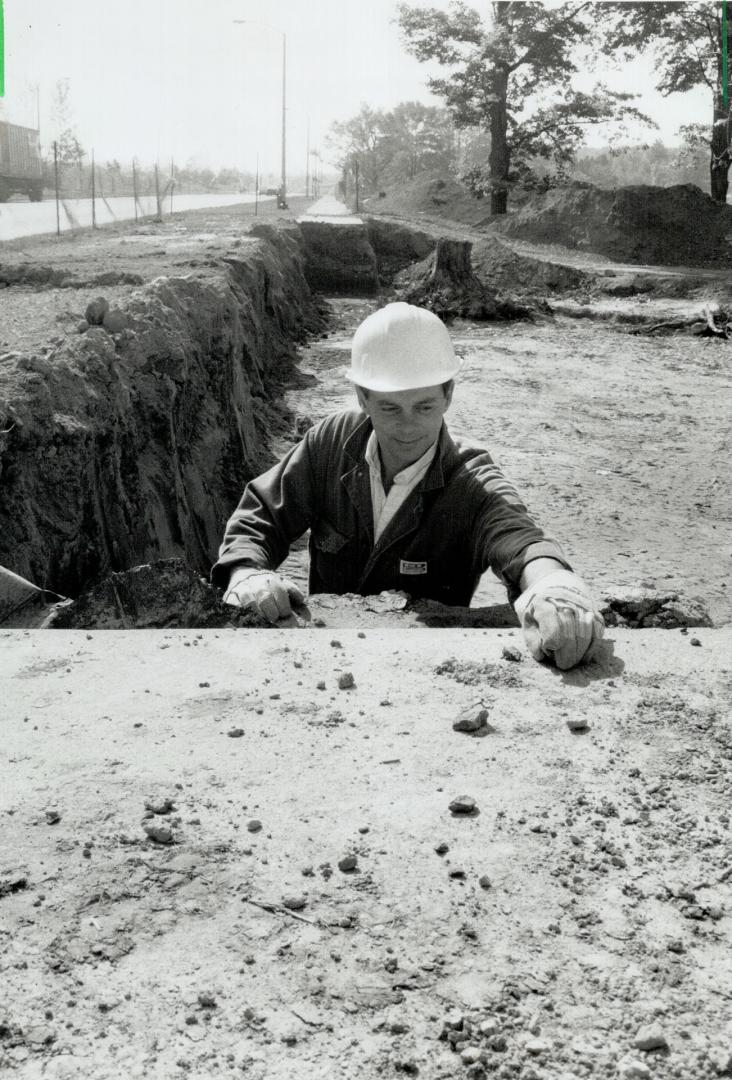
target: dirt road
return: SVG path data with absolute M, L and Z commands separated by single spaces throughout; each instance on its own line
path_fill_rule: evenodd
M 522 646 L 516 631 L 323 631 L 5 632 L 0 637 L 4 706 L 0 863 L 1 967 L 0 1069 L 22 1078 L 156 1078 L 244 1076 L 270 1080 L 394 1076 L 575 1080 L 582 1077 L 710 1080 L 729 1059 L 730 848 L 730 631 L 667 632 L 613 632 L 602 661 L 585 673 L 562 674 L 529 660 L 502 659 L 504 645 Z M 476 737 L 452 730 L 458 712 L 478 701 L 488 709 L 488 725 Z M 476 800 L 472 814 L 451 813 L 450 804 L 463 795 Z M 339 690 L 337 680 L 348 672 L 355 685 Z M 447 1016 L 452 1044 L 439 1038 Z

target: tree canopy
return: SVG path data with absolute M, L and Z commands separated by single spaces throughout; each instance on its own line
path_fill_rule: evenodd
M 611 3 L 599 5 L 609 47 L 626 58 L 639 51 L 652 50 L 658 76 L 657 87 L 663 95 L 685 92 L 700 86 L 707 86 L 710 96 L 710 116 L 707 125 L 693 125 L 681 131 L 686 143 L 692 147 L 704 141 L 709 148 L 711 194 L 716 201 L 726 202 L 730 161 L 730 109 L 724 104 L 723 83 L 721 5 L 713 0 L 697 2 Z
M 375 192 L 384 184 L 413 178 L 418 172 L 433 168 L 451 169 L 453 163 L 454 145 L 453 127 L 447 111 L 413 102 L 398 104 L 392 111 L 375 110 L 364 104 L 357 115 L 349 120 L 332 124 L 328 142 L 337 155 L 339 168 L 354 174 L 357 166 L 365 191 Z
M 489 131 L 491 139 L 486 186 L 490 190 L 492 213 L 505 213 L 511 184 L 532 177 L 531 160 L 541 158 L 551 161 L 557 172 L 563 174 L 583 141 L 587 125 L 633 117 L 648 124 L 652 122 L 630 103 L 632 95 L 613 91 L 599 84 L 589 94 L 572 87 L 572 78 L 578 71 L 582 52 L 588 53 L 596 37 L 596 10 L 600 5 L 589 2 L 566 2 L 551 8 L 540 2 L 497 2 L 490 4 L 492 20 L 484 24 L 479 14 L 460 0 L 455 0 L 447 11 L 399 4 L 398 20 L 407 49 L 420 61 L 435 61 L 447 70 L 445 77 L 428 79 L 429 87 L 443 99 L 457 126 L 479 125 Z

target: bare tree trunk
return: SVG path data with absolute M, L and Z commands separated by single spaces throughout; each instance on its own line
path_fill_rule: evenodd
M 720 98 L 715 105 L 711 144 L 710 181 L 710 187 L 711 195 L 714 201 L 722 204 L 726 203 L 728 188 L 728 174 L 730 163 L 728 140 L 728 115 Z
M 491 213 L 499 215 L 507 213 L 508 185 L 508 177 L 510 158 L 510 152 L 507 139 L 507 109 L 506 104 L 508 85 L 508 69 L 497 66 L 493 82 L 493 90 L 495 100 L 491 108 L 490 130 L 491 134 L 491 147 L 489 155 L 489 163 L 491 183 Z

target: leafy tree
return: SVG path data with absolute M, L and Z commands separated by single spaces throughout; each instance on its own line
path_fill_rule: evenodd
M 428 169 L 450 170 L 454 165 L 455 150 L 454 129 L 447 111 L 415 102 L 398 104 L 392 111 L 375 110 L 364 104 L 356 117 L 332 125 L 328 141 L 338 156 L 338 165 L 349 176 L 359 175 L 359 189 L 375 193 L 383 184 L 407 180 Z
M 589 2 L 566 2 L 552 8 L 538 2 L 495 2 L 490 4 L 492 23 L 484 26 L 478 13 L 460 0 L 454 0 L 448 12 L 399 4 L 398 19 L 407 49 L 421 61 L 434 61 L 448 70 L 446 77 L 428 79 L 429 88 L 444 98 L 457 126 L 479 125 L 490 133 L 487 186 L 490 191 L 492 213 L 505 214 L 511 183 L 530 177 L 532 158 L 551 159 L 559 173 L 564 173 L 582 142 L 585 126 L 630 116 L 652 123 L 628 102 L 632 95 L 614 92 L 598 84 L 590 95 L 571 88 L 571 78 L 578 70 L 578 49 L 595 41 L 596 8 L 603 6 Z
M 356 116 L 346 121 L 336 122 L 332 125 L 327 141 L 336 151 L 339 157 L 339 166 L 351 172 L 357 171 L 368 189 L 375 190 L 380 186 L 382 176 L 390 157 L 385 135 L 386 120 L 384 111 L 372 109 L 364 103 Z
M 454 154 L 454 131 L 449 115 L 446 110 L 413 102 L 406 102 L 398 105 L 384 117 L 385 146 L 390 155 L 388 169 L 391 180 L 411 179 L 420 172 L 435 169 L 449 170 L 453 166 Z
M 730 162 L 730 110 L 724 106 L 723 93 L 721 4 L 708 0 L 699 2 L 609 3 L 599 5 L 601 18 L 607 25 L 607 37 L 610 47 L 627 56 L 638 50 L 652 49 L 659 78 L 658 89 L 664 95 L 688 91 L 702 85 L 709 89 L 711 101 L 711 124 L 707 127 L 706 141 L 710 154 L 710 186 L 713 200 L 726 203 Z M 730 33 L 728 27 L 728 51 L 730 55 Z M 698 147 L 699 133 L 697 128 L 695 140 Z

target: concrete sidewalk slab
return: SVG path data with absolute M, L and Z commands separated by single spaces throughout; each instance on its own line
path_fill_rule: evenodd
M 394 1073 L 435 1077 L 478 1075 L 438 1037 L 445 1012 L 462 1011 L 464 1038 L 499 1076 L 616 1076 L 623 1060 L 652 1061 L 653 1077 L 708 1077 L 727 1033 L 730 944 L 731 629 L 610 631 L 601 662 L 564 674 L 528 658 L 518 630 L 113 631 L 0 632 L 4 716 L 0 853 L 0 964 L 5 989 L 0 1064 L 25 1077 L 194 1076 L 237 1075 L 282 1079 Z M 480 702 L 488 709 L 488 727 L 474 737 L 451 728 L 460 711 Z M 669 1049 L 649 1054 L 633 1046 L 639 1026 L 659 1024 Z M 448 805 L 462 794 L 476 799 L 475 814 L 453 814 Z M 338 869 L 347 854 L 356 856 L 355 870 Z M 520 661 L 504 657 L 506 646 L 520 649 Z

